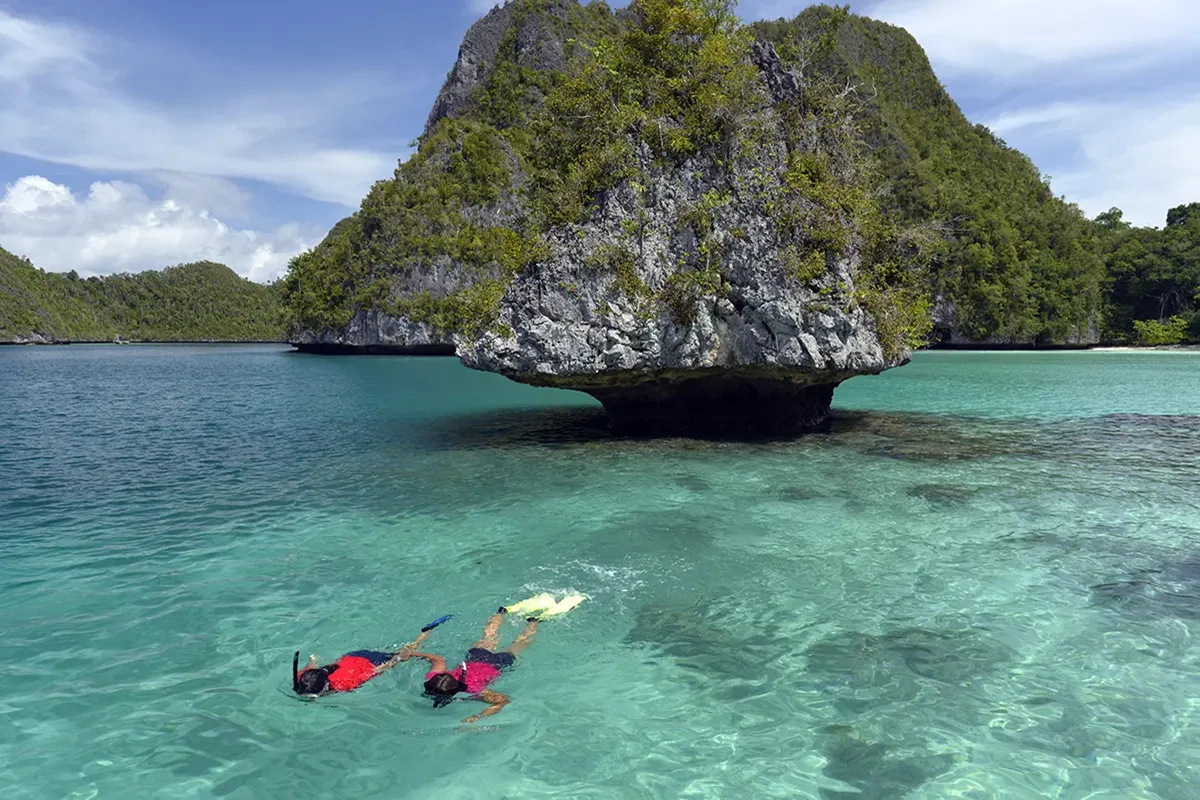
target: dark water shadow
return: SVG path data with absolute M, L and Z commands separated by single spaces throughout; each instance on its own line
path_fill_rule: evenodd
M 886 743 L 865 740 L 849 726 L 833 725 L 821 730 L 820 748 L 827 761 L 823 771 L 828 776 L 853 787 L 857 791 L 841 791 L 823 787 L 819 790 L 821 797 L 830 800 L 887 800 L 904 797 L 927 782 L 949 771 L 958 760 L 952 754 L 914 753 L 914 747 L 899 747 Z
M 978 461 L 1003 456 L 1035 454 L 1035 450 L 1030 446 L 1031 424 L 1026 422 L 923 413 L 854 411 L 837 413 L 830 438 L 834 444 L 851 448 L 864 455 L 881 457 L 901 461 L 935 463 Z
M 602 409 L 549 407 L 501 410 L 441 417 L 424 424 L 416 433 L 417 444 L 432 450 L 458 450 L 539 447 L 565 447 L 622 441 L 610 432 L 606 414 Z
M 1111 610 L 1136 619 L 1174 618 L 1188 620 L 1200 620 L 1200 553 L 1188 553 L 1175 559 L 1165 560 L 1156 568 L 1144 569 L 1091 587 L 1091 603 L 1093 607 Z
M 915 413 L 835 411 L 829 431 L 790 435 L 725 437 L 631 434 L 611 432 L 606 413 L 600 408 L 549 407 L 508 409 L 444 417 L 424 422 L 416 432 L 417 444 L 432 450 L 495 448 L 557 447 L 562 448 L 598 445 L 646 446 L 673 449 L 696 449 L 753 447 L 846 446 L 865 453 L 903 460 L 956 461 L 983 458 L 1020 452 L 1019 436 L 1012 426 L 999 426 L 993 421 Z
M 821 432 L 790 436 L 744 436 L 736 437 L 708 436 L 685 437 L 669 435 L 614 433 L 610 428 L 607 414 L 600 408 L 550 408 L 506 409 L 506 410 L 467 414 L 432 420 L 417 433 L 419 443 L 431 449 L 558 447 L 563 448 L 602 444 L 673 449 L 707 449 L 715 447 L 765 446 L 796 443 L 829 436 Z

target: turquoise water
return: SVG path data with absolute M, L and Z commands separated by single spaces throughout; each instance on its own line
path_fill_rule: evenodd
M 1187 353 L 919 354 L 912 366 L 840 388 L 837 433 L 789 442 L 612 441 L 588 398 L 519 386 L 442 359 L 344 359 L 297 356 L 270 347 L 0 348 L 0 780 L 2 797 L 825 798 L 1200 798 L 1200 355 Z M 454 658 L 473 642 L 490 610 L 540 589 L 587 591 L 593 600 L 543 628 L 518 667 L 498 685 L 514 702 L 485 725 L 459 724 L 479 704 L 457 703 L 437 712 L 420 695 L 421 670 L 405 664 L 355 693 L 306 704 L 289 695 L 290 655 L 397 646 L 433 616 L 456 614 L 426 645 Z

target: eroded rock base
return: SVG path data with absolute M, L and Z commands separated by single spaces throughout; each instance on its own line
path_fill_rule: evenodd
M 707 438 L 734 438 L 786 436 L 828 431 L 831 423 L 831 401 L 837 384 L 807 385 L 778 380 L 712 376 L 671 383 L 647 383 L 631 386 L 584 389 L 605 406 L 613 432 L 625 435 L 674 435 Z
M 297 342 L 290 345 L 301 353 L 324 355 L 393 355 L 416 356 L 455 356 L 455 347 L 451 344 L 429 344 L 409 345 L 375 344 L 354 345 L 337 343 Z

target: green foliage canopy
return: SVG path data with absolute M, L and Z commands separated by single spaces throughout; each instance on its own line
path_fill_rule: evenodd
M 1098 216 L 1095 223 L 1100 230 L 1106 261 L 1110 303 L 1106 332 L 1109 339 L 1144 344 L 1176 344 L 1182 341 L 1200 341 L 1200 203 L 1191 203 L 1168 210 L 1165 228 L 1136 228 L 1123 221 L 1123 212 L 1115 208 Z
M 146 341 L 281 341 L 285 336 L 278 289 L 243 279 L 227 267 L 207 261 L 155 271 L 80 279 L 75 272 L 63 274 L 42 272 L 25 259 L 0 249 L 0 342 L 28 338 L 35 333 L 53 341 L 111 341 L 116 338 Z
M 939 83 L 921 47 L 904 29 L 847 13 L 844 7 L 814 6 L 791 21 L 760 22 L 752 26 L 756 38 L 775 43 L 782 57 L 813 82 L 830 81 L 860 100 L 860 122 L 875 169 L 875 183 L 885 190 L 880 202 L 887 220 L 903 229 L 914 225 L 939 234 L 944 244 L 931 262 L 934 294 L 955 305 L 959 334 L 978 341 L 992 338 L 1038 342 L 1062 342 L 1087 330 L 1102 315 L 1104 268 L 1093 228 L 1077 207 L 1054 196 L 1044 178 L 1026 156 L 1008 146 L 985 127 L 971 124 Z M 841 20 L 835 28 L 827 23 L 831 14 Z

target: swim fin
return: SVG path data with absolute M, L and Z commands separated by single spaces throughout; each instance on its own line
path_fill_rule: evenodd
M 577 592 L 569 594 L 550 608 L 544 611 L 540 616 L 541 620 L 565 614 L 580 605 L 584 600 L 589 599 L 587 595 Z
M 516 615 L 527 614 L 532 614 L 544 611 L 556 606 L 556 600 L 554 596 L 548 593 L 543 593 L 509 605 L 504 606 L 508 613 Z

